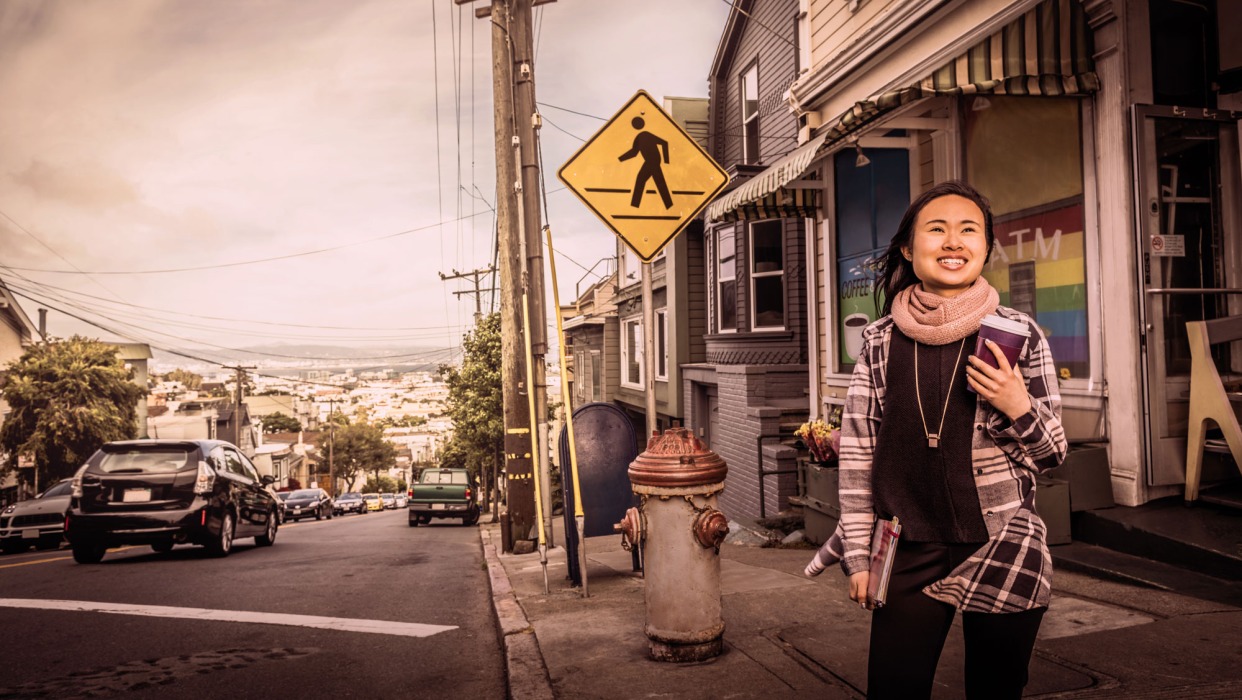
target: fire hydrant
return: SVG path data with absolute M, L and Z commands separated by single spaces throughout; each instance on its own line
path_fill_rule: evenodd
M 640 512 L 632 510 L 617 527 L 630 543 L 642 545 L 645 576 L 646 627 L 651 658 L 660 661 L 689 662 L 705 660 L 719 655 L 723 651 L 719 548 L 729 531 L 728 519 L 715 507 L 718 494 L 723 490 L 728 467 L 721 457 L 708 449 L 685 428 L 674 428 L 651 435 L 646 450 L 631 463 L 628 472 L 633 491 L 641 496 Z

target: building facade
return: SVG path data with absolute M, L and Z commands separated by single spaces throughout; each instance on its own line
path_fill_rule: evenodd
M 1131 506 L 1182 492 L 1185 475 L 1190 356 L 1185 323 L 1235 315 L 1242 311 L 1242 175 L 1237 121 L 1242 117 L 1242 4 L 1207 0 L 977 0 L 970 2 L 897 0 L 803 0 L 797 22 L 809 63 L 787 90 L 785 108 L 798 123 L 798 145 L 754 179 L 754 186 L 713 203 L 707 219 L 725 217 L 779 191 L 814 191 L 820 200 L 808 222 L 816 231 L 808 255 L 808 303 L 816 309 L 810 394 L 811 411 L 822 415 L 844 399 L 863 327 L 876 317 L 874 265 L 911 198 L 940 180 L 965 178 L 990 198 L 996 218 L 997 246 L 983 273 L 1007 304 L 1031 314 L 1047 333 L 1060 374 L 1065 426 L 1072 442 L 1106 445 L 1114 499 Z M 1242 353 L 1220 347 L 1216 367 L 1226 378 L 1242 374 Z M 1217 479 L 1237 470 L 1218 465 Z

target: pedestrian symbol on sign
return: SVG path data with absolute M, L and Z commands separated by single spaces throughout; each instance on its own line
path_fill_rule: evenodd
M 728 183 L 729 177 L 678 124 L 645 92 L 639 91 L 612 119 L 583 145 L 558 171 L 558 176 L 579 198 L 645 262 L 650 262 Z
M 636 208 L 640 207 L 646 183 L 649 179 L 654 181 L 666 209 L 671 208 L 673 203 L 663 172 L 661 163 L 669 163 L 668 141 L 644 130 L 645 122 L 641 116 L 635 116 L 632 121 L 632 126 L 640 132 L 635 138 L 631 149 L 619 157 L 619 161 L 625 161 L 637 155 L 642 155 L 643 163 L 638 172 L 632 192 L 631 207 Z

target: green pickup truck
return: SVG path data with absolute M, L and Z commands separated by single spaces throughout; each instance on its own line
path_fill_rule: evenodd
M 471 487 L 469 474 L 465 469 L 424 469 L 418 481 L 411 486 L 408 496 L 408 520 L 410 528 L 429 523 L 434 518 L 461 518 L 464 525 L 472 525 L 478 522 L 480 512 Z

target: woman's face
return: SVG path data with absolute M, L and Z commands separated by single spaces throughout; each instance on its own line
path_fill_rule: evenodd
M 979 206 L 969 199 L 958 195 L 945 195 L 929 201 L 919 213 L 913 232 L 911 244 L 902 248 L 903 255 L 913 263 L 913 269 L 926 291 L 945 297 L 953 297 L 970 287 L 980 275 L 988 253 L 984 216 Z

